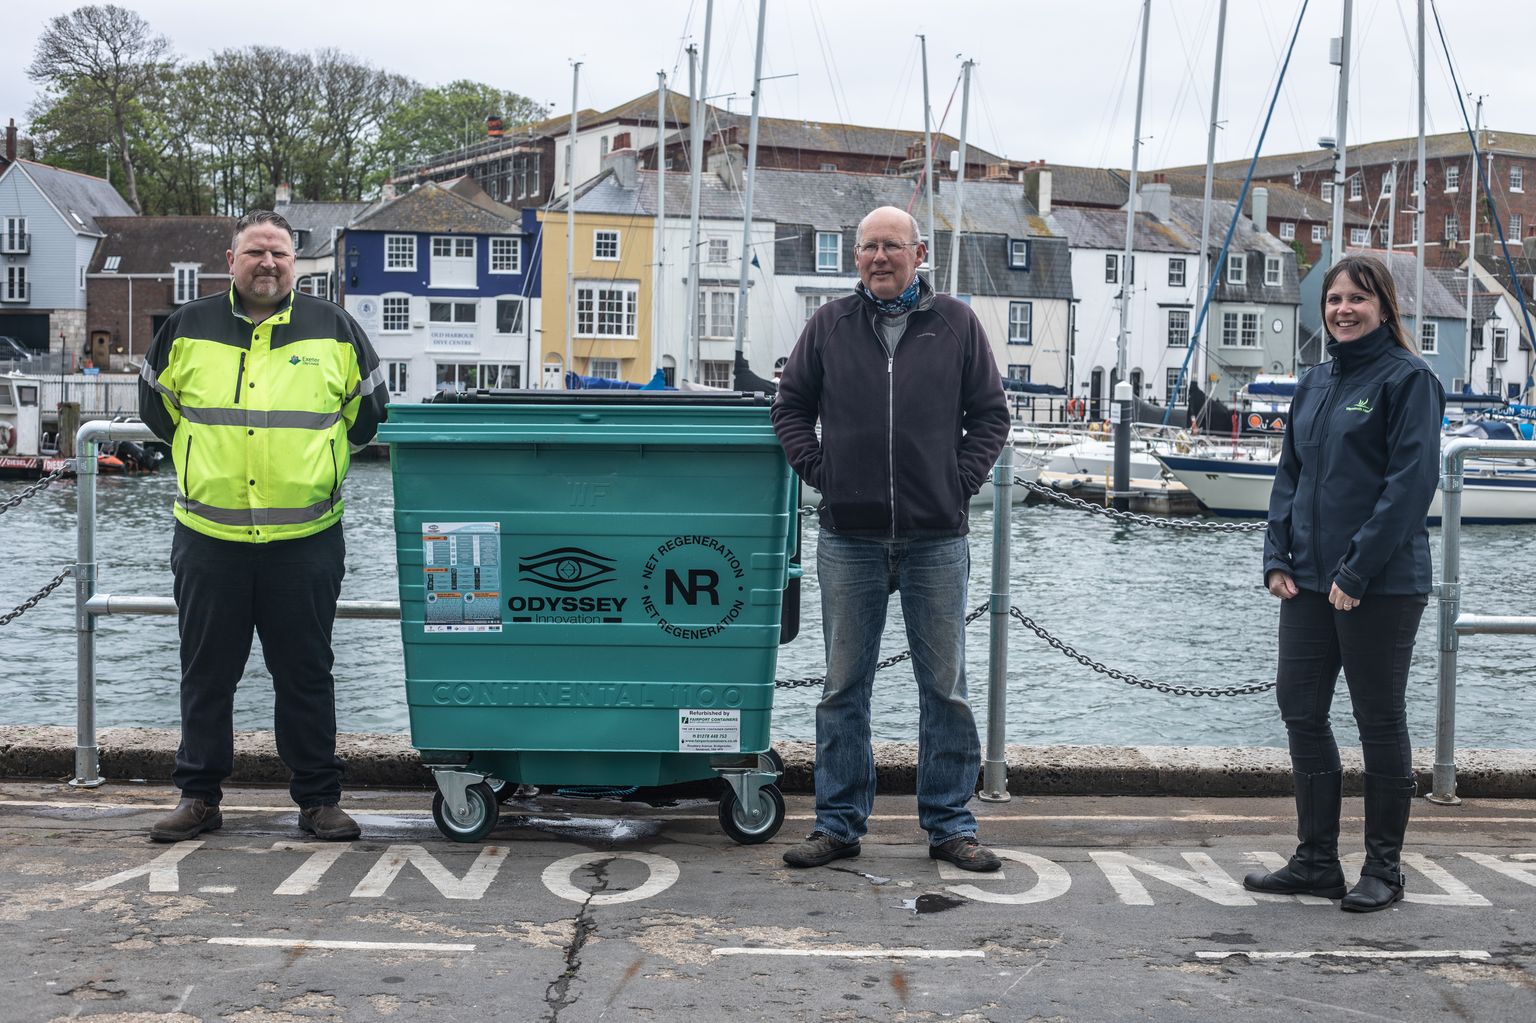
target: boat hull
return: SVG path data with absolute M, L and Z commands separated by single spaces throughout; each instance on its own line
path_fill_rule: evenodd
M 1180 455 L 1158 455 L 1164 466 L 1194 494 L 1212 515 L 1227 517 L 1265 517 L 1276 470 L 1275 463 Z M 1525 471 L 1499 471 L 1488 469 L 1467 472 L 1464 476 L 1461 521 L 1466 524 L 1519 524 L 1536 522 L 1536 473 Z M 1441 493 L 1437 488 L 1428 513 L 1428 524 L 1438 525 L 1441 519 Z

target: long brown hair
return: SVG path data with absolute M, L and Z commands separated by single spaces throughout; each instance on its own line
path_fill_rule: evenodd
M 1339 275 L 1347 275 L 1359 288 L 1377 299 L 1381 307 L 1383 323 L 1389 326 L 1397 343 L 1417 356 L 1418 350 L 1402 321 L 1396 290 L 1392 275 L 1385 263 L 1376 257 L 1363 254 L 1351 254 L 1340 258 L 1327 270 L 1323 279 L 1320 300 L 1320 312 L 1326 333 L 1327 294 Z

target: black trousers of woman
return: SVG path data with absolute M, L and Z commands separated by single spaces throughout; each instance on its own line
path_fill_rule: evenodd
M 1339 673 L 1343 670 L 1360 736 L 1366 774 L 1401 780 L 1413 775 L 1405 705 L 1406 683 L 1418 627 L 1428 599 L 1423 595 L 1383 596 L 1366 595 L 1359 605 L 1347 611 L 1334 610 L 1324 593 L 1302 590 L 1293 598 L 1282 601 L 1279 622 L 1279 664 L 1277 676 L 1277 700 L 1287 731 L 1292 764 L 1296 772 L 1310 774 L 1339 771 L 1340 759 L 1329 716 Z

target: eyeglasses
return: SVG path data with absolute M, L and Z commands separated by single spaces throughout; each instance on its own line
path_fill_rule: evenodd
M 860 255 L 871 256 L 882 250 L 887 256 L 894 256 L 907 248 L 916 246 L 920 242 L 905 242 L 885 241 L 883 242 L 866 242 L 856 245 L 856 250 Z

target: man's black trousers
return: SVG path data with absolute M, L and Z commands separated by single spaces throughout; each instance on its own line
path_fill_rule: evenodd
M 300 808 L 339 802 L 343 766 L 336 754 L 332 630 L 344 569 L 345 548 L 341 524 L 301 539 L 260 544 L 223 541 L 203 535 L 177 522 L 171 558 L 180 629 L 182 737 L 172 779 L 184 796 L 219 803 L 224 780 L 233 772 L 233 699 L 251 650 L 253 633 L 258 636 L 275 691 L 274 723 L 278 754 L 291 773 L 290 794 Z

